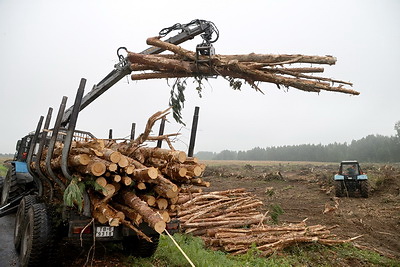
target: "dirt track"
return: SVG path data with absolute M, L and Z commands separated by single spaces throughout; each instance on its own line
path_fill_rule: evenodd
M 278 204 L 285 211 L 279 218 L 281 222 L 297 222 L 306 219 L 309 225 L 320 224 L 335 227 L 331 231 L 341 238 L 349 238 L 364 235 L 355 241 L 356 245 L 363 246 L 387 256 L 400 258 L 400 169 L 387 168 L 372 166 L 363 169 L 369 174 L 372 189 L 369 198 L 351 197 L 335 198 L 331 179 L 337 168 L 338 164 L 280 163 L 263 163 L 259 162 L 243 163 L 209 162 L 205 175 L 205 179 L 211 182 L 212 186 L 207 190 L 220 190 L 243 187 L 253 192 L 264 201 L 266 210 L 273 204 Z M 331 209 L 331 211 L 324 213 L 325 208 Z M 337 202 L 339 207 L 334 208 Z
M 11 214 L 0 218 L 0 267 L 19 266 L 18 256 L 14 248 L 13 235 L 14 229 L 15 215 Z

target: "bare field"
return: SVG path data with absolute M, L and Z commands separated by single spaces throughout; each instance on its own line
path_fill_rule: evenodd
M 370 181 L 370 197 L 366 199 L 358 197 L 346 197 L 338 199 L 334 196 L 332 178 L 338 169 L 339 163 L 303 162 L 276 162 L 254 161 L 203 161 L 208 165 L 203 178 L 211 183 L 211 187 L 206 191 L 231 189 L 242 187 L 255 194 L 265 203 L 264 207 L 267 211 L 271 205 L 278 205 L 284 210 L 284 214 L 280 215 L 279 219 L 281 223 L 288 222 L 296 222 L 306 219 L 309 224 L 321 224 L 333 227 L 332 231 L 340 238 L 348 238 L 363 235 L 354 242 L 358 246 L 372 250 L 386 256 L 400 258 L 400 170 L 399 165 L 369 164 L 362 164 L 363 171 L 368 174 Z

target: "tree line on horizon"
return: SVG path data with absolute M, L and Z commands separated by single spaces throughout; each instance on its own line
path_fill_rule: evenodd
M 0 157 L 5 158 L 13 158 L 14 156 L 14 154 L 8 153 L 0 153 Z
M 391 163 L 396 162 L 400 162 L 400 121 L 395 124 L 396 136 L 369 135 L 359 140 L 354 140 L 350 143 L 334 143 L 326 145 L 318 144 L 312 144 L 292 145 L 265 147 L 267 148 L 258 147 L 245 151 L 240 151 L 224 150 L 218 153 L 202 151 L 198 152 L 195 156 L 202 160 L 238 160 L 261 161 L 305 161 L 328 162 L 339 162 L 343 160 L 357 160 L 361 162 L 386 162 Z

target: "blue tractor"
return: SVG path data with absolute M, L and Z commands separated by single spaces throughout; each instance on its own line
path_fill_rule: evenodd
M 36 189 L 33 178 L 28 171 L 27 164 L 27 156 L 31 139 L 32 141 L 33 134 L 29 134 L 17 142 L 16 148 L 16 152 L 12 161 L 8 162 L 9 167 L 5 178 L 2 177 L 2 180 L 0 194 L 0 206 L 2 209 L 1 213 L 3 216 L 10 213 L 17 211 L 19 201 L 25 196 L 30 194 Z
M 352 196 L 359 192 L 360 197 L 368 198 L 369 193 L 369 189 L 368 176 L 362 172 L 361 168 L 357 160 L 349 160 L 347 161 L 342 161 L 340 165 L 339 172 L 334 176 L 335 190 L 335 195 L 338 197 L 348 196 Z

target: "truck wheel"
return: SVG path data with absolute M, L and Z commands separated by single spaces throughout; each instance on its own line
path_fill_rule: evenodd
M 344 182 L 340 181 L 335 181 L 335 196 L 338 197 L 342 197 L 344 196 L 344 192 L 342 184 Z
M 19 252 L 21 244 L 21 242 L 22 232 L 25 227 L 26 221 L 26 217 L 29 210 L 32 205 L 37 203 L 37 197 L 34 195 L 27 195 L 21 200 L 19 205 L 18 208 L 16 216 L 14 232 L 14 245 L 17 252 Z
M 130 256 L 139 257 L 145 258 L 150 257 L 156 252 L 158 246 L 159 240 L 159 235 L 153 235 L 149 237 L 151 238 L 153 242 L 149 242 L 143 239 L 136 236 L 131 236 L 125 237 L 122 243 L 125 254 Z
M 25 226 L 22 233 L 20 249 L 20 262 L 21 266 L 53 266 L 51 262 L 54 260 L 54 252 L 56 247 L 55 240 L 56 235 L 52 223 L 51 213 L 43 202 L 38 204 L 33 204 L 27 213 Z
M 368 180 L 365 180 L 360 182 L 361 183 L 360 188 L 360 193 L 363 198 L 368 198 L 369 192 L 369 185 Z

